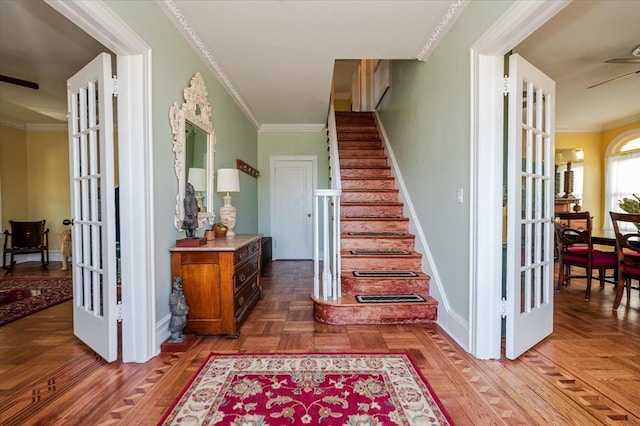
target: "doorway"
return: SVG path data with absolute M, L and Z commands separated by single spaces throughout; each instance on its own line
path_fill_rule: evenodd
M 313 190 L 316 186 L 317 160 L 316 156 L 273 156 L 270 158 L 271 178 L 271 229 L 273 240 L 273 259 L 283 259 L 294 260 L 311 259 L 313 252 L 313 217 L 312 200 Z
M 503 152 L 503 94 L 501 89 L 504 85 L 504 54 L 541 26 L 567 5 L 569 1 L 551 2 L 517 2 L 472 47 L 471 52 L 471 105 L 471 143 L 472 147 L 471 172 L 471 186 L 474 195 L 471 210 L 470 306 L 469 327 L 469 352 L 479 359 L 496 359 L 501 357 L 502 318 L 498 313 L 503 312 L 502 295 L 502 258 Z
M 118 111 L 119 195 L 121 256 L 121 278 L 123 283 L 133 283 L 122 287 L 122 362 L 145 362 L 159 353 L 159 345 L 156 341 L 154 272 L 155 268 L 153 220 L 153 196 L 151 106 L 151 48 L 107 6 L 101 2 L 69 2 L 62 0 L 45 0 L 48 4 L 117 55 L 118 83 L 120 88 L 118 97 L 119 105 Z

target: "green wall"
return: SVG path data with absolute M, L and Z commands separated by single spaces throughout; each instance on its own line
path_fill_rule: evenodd
M 258 203 L 259 215 L 258 230 L 265 235 L 270 235 L 270 156 L 301 155 L 317 155 L 317 165 L 318 169 L 317 184 L 318 189 L 329 189 L 329 183 L 328 176 L 329 172 L 326 129 L 319 131 L 298 131 L 260 132 L 258 138 L 258 153 L 259 157 L 258 168 L 261 174 L 258 180 Z
M 184 238 L 184 233 L 178 232 L 173 225 L 177 179 L 174 172 L 174 154 L 172 150 L 172 136 L 168 115 L 169 109 L 174 102 L 183 103 L 183 90 L 196 72 L 200 72 L 206 83 L 209 101 L 212 107 L 212 119 L 217 137 L 215 168 L 234 167 L 237 157 L 251 164 L 257 163 L 257 131 L 212 73 L 156 3 L 151 1 L 106 0 L 106 4 L 128 24 L 152 49 L 152 113 L 154 186 L 155 244 L 156 305 L 157 321 L 169 314 L 168 301 L 171 286 L 169 249 L 175 245 L 175 239 Z M 257 232 L 257 183 L 241 177 L 241 192 L 234 196 L 234 204 L 238 211 L 237 232 L 242 233 Z M 222 204 L 221 198 L 216 196 L 216 211 Z
M 512 1 L 484 1 L 469 3 L 458 20 L 426 62 L 408 61 L 392 61 L 390 88 L 379 107 L 380 117 L 385 128 L 438 271 L 443 289 L 453 311 L 465 319 L 469 319 L 469 273 L 470 213 L 469 199 L 470 187 L 470 48 L 511 5 Z M 457 204 L 457 188 L 464 190 L 464 203 Z

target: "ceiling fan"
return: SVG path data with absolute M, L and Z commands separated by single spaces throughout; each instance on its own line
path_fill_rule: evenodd
M 605 61 L 605 63 L 628 64 L 640 64 L 640 44 L 631 51 L 631 56 L 610 59 Z M 640 74 L 640 70 L 636 70 L 601 82 L 587 87 L 589 89 L 620 79 L 634 75 Z
M 37 83 L 25 80 L 15 78 L 4 75 L 0 75 L 0 82 L 5 82 L 11 84 L 12 84 L 37 90 L 39 89 L 39 85 Z

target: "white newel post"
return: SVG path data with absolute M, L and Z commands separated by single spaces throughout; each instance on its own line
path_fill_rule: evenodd
M 320 299 L 327 300 L 331 298 L 334 300 L 341 296 L 340 281 L 339 275 L 340 271 L 339 260 L 339 222 L 335 219 L 339 217 L 339 199 L 341 192 L 340 190 L 314 190 L 314 197 L 314 297 Z M 320 287 L 319 255 L 320 257 L 320 241 L 322 241 L 323 258 L 322 285 Z M 320 202 L 322 202 L 323 228 L 323 233 L 322 237 L 320 236 L 319 225 Z M 333 206 L 331 210 L 328 208 L 331 202 Z

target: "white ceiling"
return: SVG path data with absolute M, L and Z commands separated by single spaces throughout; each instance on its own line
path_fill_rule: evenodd
M 325 122 L 335 59 L 413 59 L 420 55 L 428 56 L 443 35 L 443 24 L 448 21 L 447 13 L 456 8 L 453 0 L 341 1 L 226 1 L 204 1 L 187 0 L 176 2 L 158 2 L 205 60 L 256 125 L 262 128 L 319 125 Z M 604 64 L 603 60 L 628 55 L 632 48 L 640 44 L 640 1 L 582 0 L 572 3 L 514 50 L 545 72 L 557 82 L 557 100 L 556 123 L 559 129 L 598 129 L 610 122 L 640 116 L 640 74 L 588 90 L 586 86 L 639 69 L 640 65 Z M 0 82 L 0 118 L 26 123 L 60 123 L 66 120 L 65 80 L 104 48 L 41 1 L 0 0 L 0 74 L 38 82 L 41 86 L 38 92 Z M 339 66 L 345 69 L 352 69 L 347 61 Z M 344 77 L 335 86 L 345 87 Z

